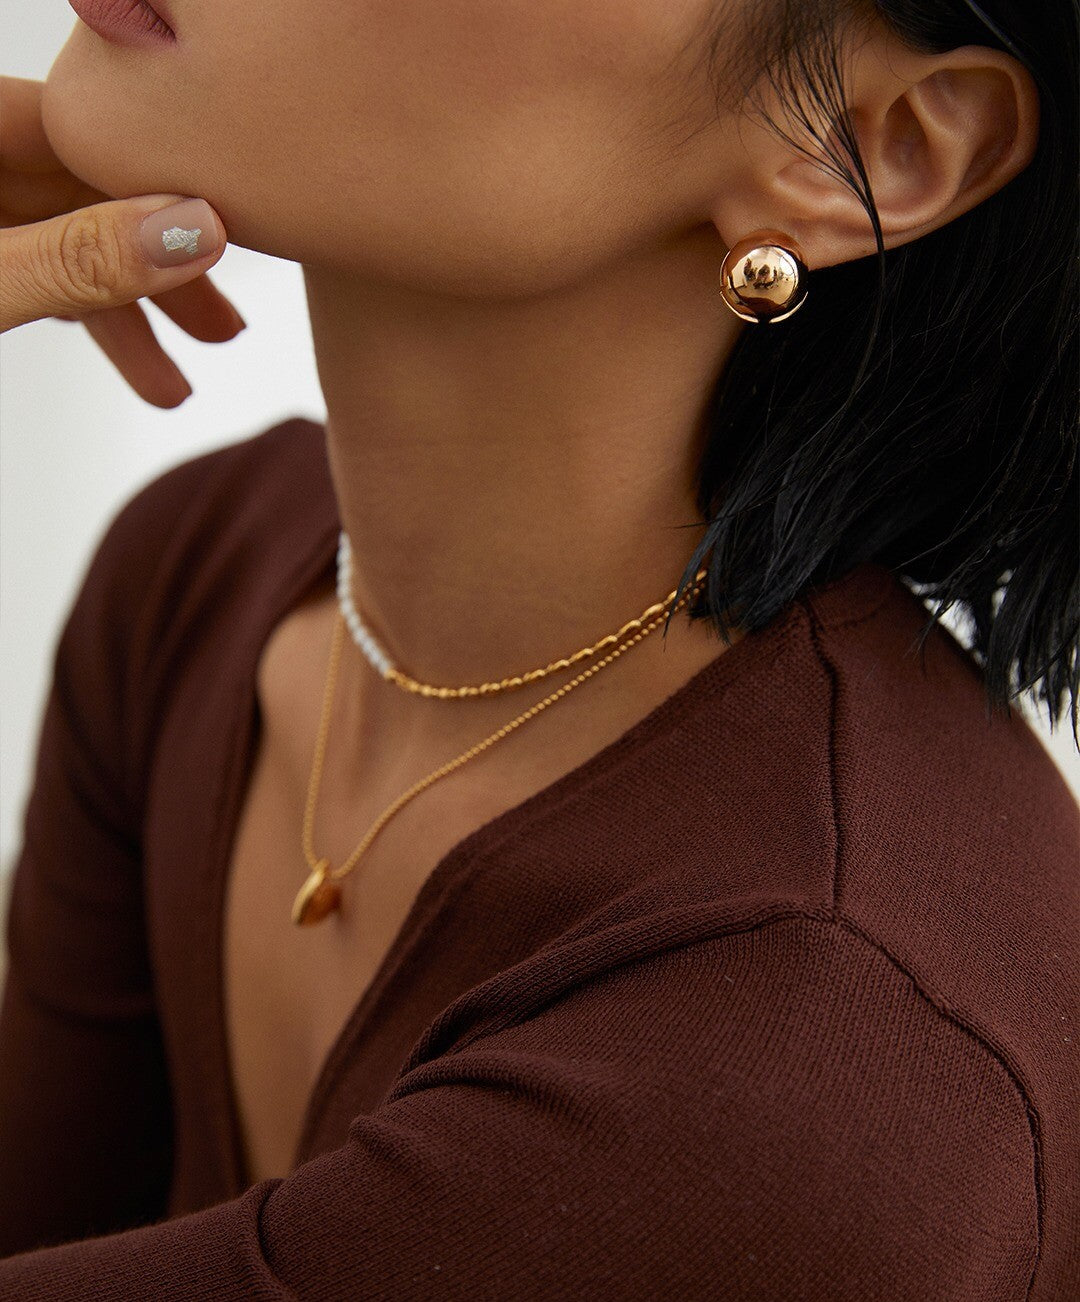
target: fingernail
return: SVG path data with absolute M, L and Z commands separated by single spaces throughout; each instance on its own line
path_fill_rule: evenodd
M 234 325 L 237 333 L 247 328 L 247 324 L 235 307 L 231 307 Z
M 222 243 L 214 213 L 209 204 L 203 199 L 193 198 L 172 205 L 148 216 L 142 222 L 140 233 L 143 246 L 152 264 L 160 269 L 194 261 L 220 250 Z

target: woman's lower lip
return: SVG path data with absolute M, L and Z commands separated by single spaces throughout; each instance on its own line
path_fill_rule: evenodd
M 84 23 L 102 37 L 118 44 L 141 48 L 159 47 L 177 41 L 174 32 L 146 0 L 68 0 L 72 8 Z

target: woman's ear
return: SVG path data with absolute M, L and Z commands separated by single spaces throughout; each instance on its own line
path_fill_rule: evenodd
M 917 53 L 881 25 L 875 24 L 852 49 L 846 68 L 847 103 L 879 214 L 886 248 L 902 245 L 942 226 L 998 191 L 1030 163 L 1038 140 L 1039 100 L 1034 80 L 1020 62 L 1006 53 L 973 44 L 940 54 Z M 761 224 L 787 231 L 801 243 L 810 268 L 828 266 L 870 255 L 876 250 L 870 218 L 855 195 L 825 164 L 804 157 L 772 133 L 770 145 L 755 152 L 756 194 L 751 204 L 760 210 Z M 829 130 L 830 144 L 843 159 L 847 155 L 834 130 Z M 819 155 L 822 147 L 794 131 L 793 137 Z M 730 232 L 734 240 L 748 231 Z

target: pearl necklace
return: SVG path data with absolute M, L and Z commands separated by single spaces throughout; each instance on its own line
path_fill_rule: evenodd
M 354 604 L 351 591 L 352 571 L 352 555 L 350 542 L 345 531 L 341 529 L 337 557 L 337 592 L 340 608 L 347 627 L 355 642 L 379 674 L 385 678 L 390 676 L 390 671 L 395 667 L 361 620 Z

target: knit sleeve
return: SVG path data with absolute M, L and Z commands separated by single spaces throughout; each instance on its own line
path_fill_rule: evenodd
M 7 959 L 0 1017 L 0 1255 L 155 1220 L 164 1210 L 171 1159 L 171 1128 L 167 1078 L 152 988 L 143 915 L 139 799 L 124 734 L 131 717 L 128 685 L 133 671 L 132 637 L 161 528 L 163 491 L 139 493 L 116 515 L 95 550 L 56 644 L 5 921 Z
M 0 1261 L 0 1294 L 32 1302 L 150 1297 L 162 1302 L 364 1298 L 365 1302 L 662 1298 L 861 1302 L 867 1298 L 1006 1301 L 1025 1298 L 1038 1246 L 1031 1137 L 1025 1109 L 1008 1072 L 978 1040 L 943 1013 L 876 947 L 834 922 L 793 916 L 645 954 L 569 984 L 521 1018 L 494 1019 L 429 1055 L 414 1053 L 381 1105 L 353 1119 L 343 1142 L 280 1178 L 262 1180 L 234 1200 L 150 1226 Z M 569 972 L 570 960 L 554 951 L 548 964 Z

